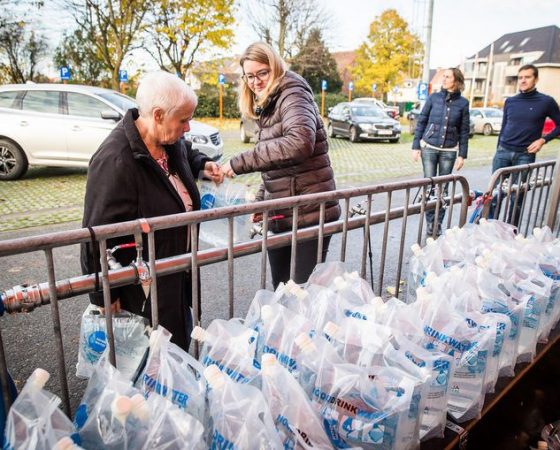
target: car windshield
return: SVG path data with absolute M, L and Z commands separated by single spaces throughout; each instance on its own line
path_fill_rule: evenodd
M 386 117 L 386 116 L 385 112 L 377 108 L 366 106 L 360 106 L 358 107 L 352 107 L 351 110 L 353 114 L 357 116 L 372 117 Z
M 485 113 L 486 117 L 493 118 L 502 118 L 503 116 L 503 112 L 500 110 L 486 110 Z
M 137 105 L 134 99 L 125 95 L 115 92 L 99 92 L 98 95 L 111 103 L 121 110 L 126 111 L 131 108 L 136 108 Z

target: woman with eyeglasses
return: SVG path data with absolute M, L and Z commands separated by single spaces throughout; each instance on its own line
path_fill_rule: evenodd
M 240 63 L 243 72 L 239 95 L 239 105 L 242 116 L 256 120 L 260 130 L 258 141 L 253 149 L 235 156 L 221 167 L 223 172 L 228 177 L 260 171 L 263 180 L 256 200 L 267 200 L 335 190 L 334 174 L 328 154 L 327 135 L 310 87 L 302 77 L 286 69 L 285 61 L 267 44 L 258 42 L 249 46 L 241 56 Z M 298 243 L 296 251 L 295 283 L 305 283 L 317 263 L 318 239 Z M 289 281 L 290 275 L 291 246 L 268 250 L 274 289 L 281 282 Z M 269 229 L 276 233 L 292 229 L 292 210 L 269 211 Z M 298 229 L 318 224 L 320 220 L 320 204 L 302 205 L 298 210 Z M 341 214 L 338 202 L 334 201 L 325 204 L 325 222 L 337 220 Z M 322 261 L 325 260 L 330 240 L 329 235 L 323 239 Z

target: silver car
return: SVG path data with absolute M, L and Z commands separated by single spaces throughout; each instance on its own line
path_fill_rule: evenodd
M 503 117 L 503 111 L 496 108 L 470 108 L 470 117 L 474 124 L 474 132 L 483 134 L 487 136 L 500 133 Z
M 88 86 L 53 84 L 0 85 L 0 180 L 12 180 L 23 176 L 30 165 L 39 165 L 59 167 L 87 167 L 90 159 L 93 154 L 129 108 L 137 107 L 134 99 L 112 90 Z M 194 121 L 190 121 L 191 130 L 184 137 L 193 143 L 193 147 L 204 153 L 214 160 L 220 159 L 223 153 L 223 142 L 219 132 L 216 128 Z

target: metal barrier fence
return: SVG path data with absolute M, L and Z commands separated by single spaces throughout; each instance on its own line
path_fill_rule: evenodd
M 483 199 L 484 203 L 483 217 L 501 220 L 516 225 L 520 233 L 527 235 L 535 227 L 542 227 L 547 224 L 558 237 L 560 230 L 560 221 L 556 219 L 558 208 L 558 186 L 554 187 L 555 161 L 546 161 L 530 164 L 503 168 L 498 170 L 492 175 Z
M 111 269 L 107 257 L 101 257 L 101 273 L 57 280 L 52 249 L 93 241 L 89 229 L 79 229 L 27 238 L 0 241 L 0 257 L 43 251 L 46 259 L 47 281 L 32 285 L 19 285 L 0 292 L 0 312 L 28 312 L 42 305 L 50 304 L 55 338 L 63 406 L 69 417 L 71 412 L 60 315 L 58 301 L 94 291 L 97 277 L 101 282 L 106 310 L 106 321 L 110 361 L 115 365 L 115 354 L 110 305 L 110 288 L 135 283 L 149 284 L 153 327 L 158 325 L 157 278 L 164 275 L 190 269 L 193 276 L 193 312 L 195 323 L 200 319 L 201 305 L 198 279 L 200 267 L 227 261 L 228 309 L 230 318 L 234 312 L 235 258 L 261 252 L 259 288 L 265 288 L 267 281 L 267 250 L 291 245 L 292 255 L 290 270 L 294 274 L 297 248 L 296 243 L 318 238 L 317 262 L 321 260 L 324 236 L 340 235 L 340 252 L 334 259 L 355 262 L 359 267 L 361 276 L 365 279 L 368 256 L 370 260 L 370 277 L 373 287 L 375 275 L 375 293 L 381 296 L 388 281 L 393 282 L 395 289 L 390 294 L 399 298 L 407 241 L 421 243 L 424 230 L 424 212 L 434 209 L 436 218 L 441 208 L 447 208 L 447 227 L 456 224 L 461 226 L 465 223 L 470 196 L 467 180 L 458 175 L 397 182 L 302 196 L 168 216 L 94 227 L 95 239 L 99 246 L 100 255 L 107 255 L 107 239 L 131 235 L 139 257 L 129 267 Z M 191 252 L 159 260 L 155 259 L 155 231 L 189 225 L 192 245 Z M 201 249 L 198 245 L 198 226 L 192 226 L 217 219 L 228 219 L 228 245 L 220 248 Z M 262 239 L 234 243 L 234 217 L 263 212 Z M 269 236 L 270 211 L 290 208 L 293 212 L 292 231 Z M 298 230 L 298 210 L 306 204 L 320 204 L 320 220 L 318 225 Z M 5 405 L 10 404 L 6 361 L 0 325 L 0 375 Z M 342 205 L 342 215 L 339 221 L 325 223 L 325 204 L 336 200 Z M 348 252 L 350 233 L 362 238 L 357 259 Z M 143 262 L 143 236 L 147 236 L 148 250 L 148 262 Z M 395 252 L 390 247 L 390 222 L 395 233 Z M 374 274 L 372 246 L 376 251 L 376 269 Z M 330 251 L 335 254 L 335 242 L 331 242 Z M 389 271 L 386 264 L 389 259 L 392 267 Z M 450 194 L 444 198 L 445 186 Z M 416 199 L 411 195 L 416 190 Z

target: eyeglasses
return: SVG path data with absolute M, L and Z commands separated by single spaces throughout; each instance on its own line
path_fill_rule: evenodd
M 265 69 L 258 72 L 254 74 L 245 74 L 241 77 L 245 83 L 249 84 L 253 84 L 257 78 L 260 81 L 265 81 L 269 78 L 270 70 Z

